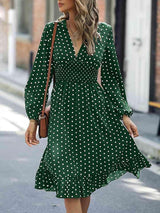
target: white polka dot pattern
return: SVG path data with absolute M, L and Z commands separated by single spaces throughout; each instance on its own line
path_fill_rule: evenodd
M 51 39 L 48 39 L 47 35 L 45 34 L 49 33 L 49 29 L 47 29 L 47 23 L 42 34 L 38 50 L 33 66 L 33 68 L 30 75 L 27 83 L 25 87 L 25 91 L 24 95 L 25 101 L 25 107 L 28 118 L 38 120 L 38 116 L 42 109 L 44 96 L 47 78 L 48 70 L 49 59 L 51 47 Z M 51 72 L 49 84 L 50 85 L 53 73 L 53 64 L 52 62 L 51 67 L 52 67 Z M 46 102 L 47 104 L 48 94 L 48 90 L 47 93 Z
M 122 76 L 120 72 L 120 69 L 118 60 L 114 43 L 112 29 L 111 25 L 109 25 L 109 28 L 104 22 L 104 28 L 106 28 L 106 33 L 108 38 L 104 53 L 102 62 L 101 71 L 102 85 L 106 93 L 106 97 L 109 98 L 111 105 L 112 106 L 120 119 L 122 120 L 123 114 L 125 114 L 129 116 L 129 117 L 133 114 L 133 110 L 128 104 L 125 92 Z
M 41 159 L 40 164 L 35 177 L 35 188 L 56 192 L 56 197 L 63 198 L 71 198 L 86 197 L 96 190 L 106 185 L 110 182 L 117 179 L 128 171 L 138 178 L 140 177 L 140 170 L 146 167 L 151 167 L 150 163 L 138 149 L 134 141 L 121 121 L 123 113 L 129 116 L 134 112 L 128 105 L 116 55 L 113 39 L 111 26 L 103 22 L 99 23 L 98 30 L 102 39 L 97 42 L 94 55 L 87 55 L 86 46 L 82 44 L 79 54 L 75 55 L 71 38 L 70 38 L 66 24 L 66 20 L 62 20 L 58 25 L 53 53 L 52 70 L 55 69 L 56 81 L 54 90 L 52 90 L 51 101 L 51 106 L 48 135 L 48 143 Z M 42 107 L 44 91 L 46 83 L 47 71 L 51 41 L 54 23 L 48 22 L 44 29 L 32 72 L 25 88 L 25 108 L 29 119 L 37 119 Z M 97 80 L 98 70 L 101 65 L 102 89 Z

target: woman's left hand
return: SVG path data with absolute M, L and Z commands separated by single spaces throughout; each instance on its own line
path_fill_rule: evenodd
M 138 130 L 137 127 L 130 118 L 131 117 L 126 116 L 128 115 L 123 115 L 123 122 L 129 133 L 132 137 L 136 137 L 139 136 Z

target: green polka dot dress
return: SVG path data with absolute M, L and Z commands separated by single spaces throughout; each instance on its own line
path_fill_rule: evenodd
M 102 21 L 98 25 L 98 31 L 101 37 L 96 44 L 94 54 L 89 56 L 84 42 L 76 56 L 75 51 L 67 27 L 66 20 L 61 20 L 58 24 L 53 53 L 51 68 L 50 86 L 53 74 L 53 70 L 55 70 L 55 86 L 51 94 L 51 107 L 48 134 L 48 142 L 42 157 L 37 171 L 35 177 L 35 188 L 50 191 L 55 191 L 58 198 L 76 198 L 89 196 L 96 190 L 107 185 L 110 182 L 117 179 L 121 176 L 128 172 L 132 173 L 135 177 L 140 178 L 140 170 L 146 167 L 151 167 L 150 163 L 138 149 L 133 138 L 132 138 L 122 122 L 123 113 L 129 116 L 133 115 L 133 110 L 128 104 L 114 44 L 112 26 Z M 32 71 L 25 87 L 25 107 L 28 118 L 38 120 L 38 116 L 42 109 L 44 95 L 46 83 L 54 22 L 47 22 L 44 28 Z M 97 81 L 98 70 L 101 65 L 101 87 Z

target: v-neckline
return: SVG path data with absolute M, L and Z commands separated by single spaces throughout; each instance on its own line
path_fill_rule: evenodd
M 66 19 L 64 19 L 65 26 L 67 33 L 68 36 L 71 43 L 72 48 L 73 52 L 75 58 L 77 59 L 83 47 L 84 43 L 82 41 L 82 44 L 77 54 L 76 54 L 75 50 L 72 39 L 71 38 L 68 30 L 67 25 Z

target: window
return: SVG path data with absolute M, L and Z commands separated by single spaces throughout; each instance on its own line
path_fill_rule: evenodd
M 46 16 L 46 22 L 54 21 L 55 20 L 61 15 L 63 14 L 59 11 L 59 10 L 57 1 L 51 0 L 45 0 L 47 1 L 47 5 L 46 9 L 47 7 Z
M 17 32 L 18 34 L 27 35 L 31 35 L 32 33 L 32 2 L 34 1 L 30 0 L 15 0 L 15 5 L 17 21 Z

